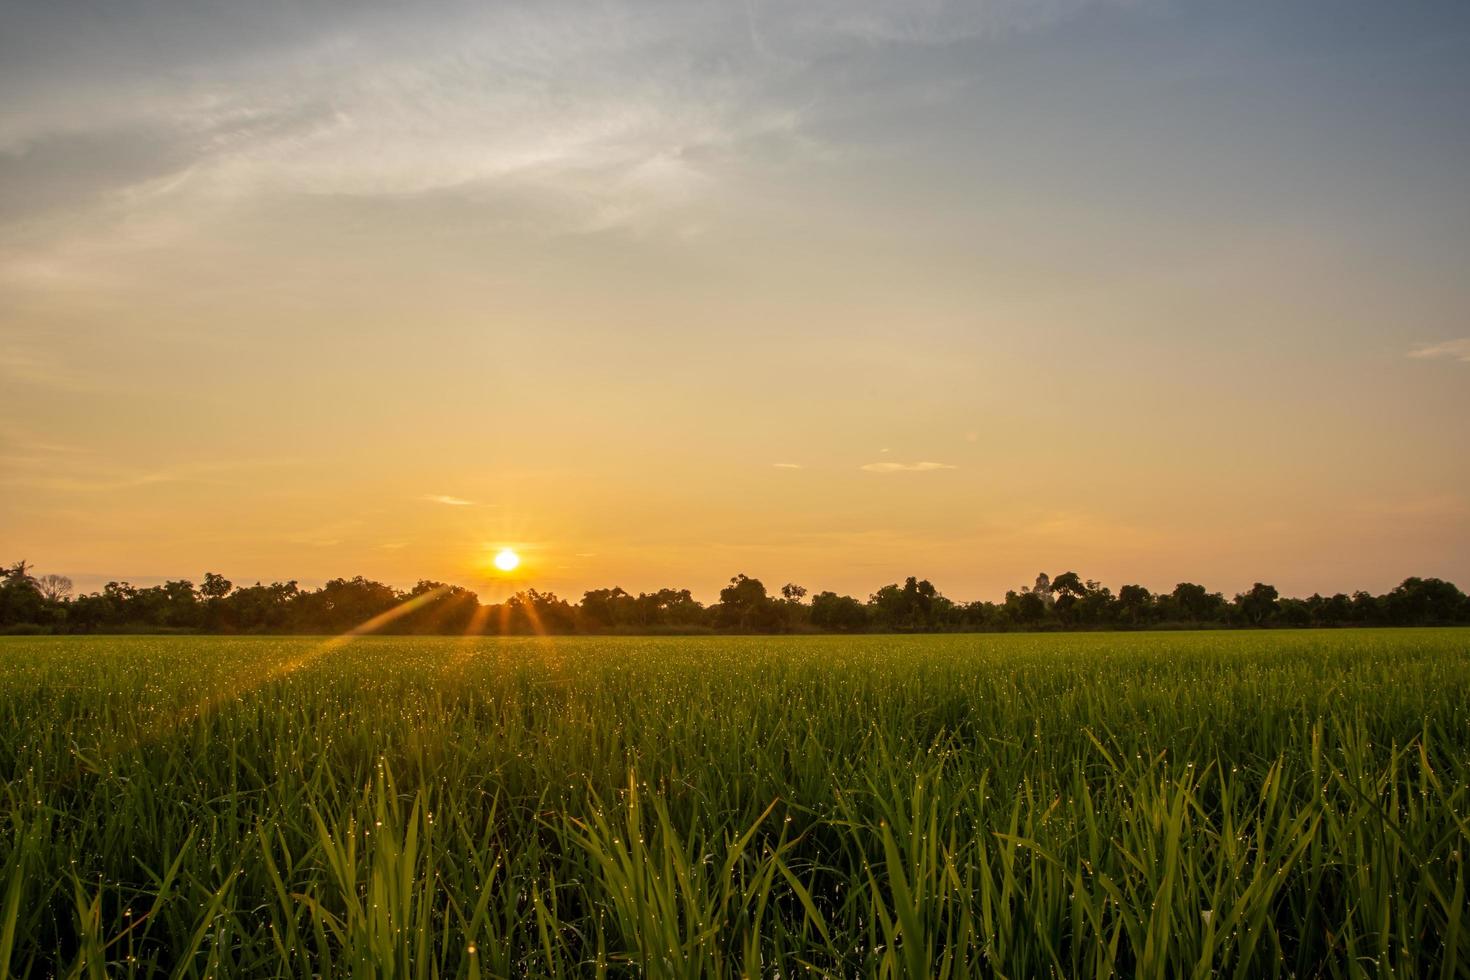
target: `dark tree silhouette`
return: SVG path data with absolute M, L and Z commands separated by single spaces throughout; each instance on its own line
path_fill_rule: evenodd
M 98 592 L 73 596 L 64 576 L 34 576 L 28 561 L 0 567 L 0 632 L 186 632 L 335 634 L 364 628 L 385 633 L 464 634 L 596 633 L 854 631 L 905 632 L 1183 627 L 1370 626 L 1456 625 L 1470 623 L 1470 600 L 1455 585 L 1437 578 L 1410 578 L 1380 597 L 1364 591 L 1284 599 L 1272 585 L 1258 583 L 1228 603 L 1221 594 L 1187 581 L 1158 596 L 1139 584 L 1122 585 L 1116 597 L 1098 582 L 1071 571 L 1007 593 L 1003 602 L 955 603 L 928 581 L 912 576 L 879 589 L 866 601 L 824 590 L 805 603 L 806 589 L 790 583 L 782 588 L 780 599 L 770 596 L 760 580 L 739 573 L 707 609 L 686 589 L 665 588 L 635 596 L 619 587 L 587 591 L 575 606 L 551 593 L 527 590 L 497 604 L 483 605 L 472 591 L 425 579 L 406 592 L 362 577 L 332 579 L 316 590 L 302 590 L 295 581 L 238 587 L 218 573 L 206 573 L 199 588 L 183 578 L 139 589 L 126 582 L 109 582 Z

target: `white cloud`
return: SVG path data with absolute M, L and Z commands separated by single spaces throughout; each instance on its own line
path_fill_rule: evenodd
M 953 465 L 929 461 L 921 461 L 913 463 L 883 462 L 868 463 L 859 468 L 865 471 L 880 473 L 909 472 L 925 472 L 958 469 Z
M 281 33 L 269 47 L 246 43 L 213 61 L 170 72 L 167 90 L 136 74 L 83 64 L 68 75 L 51 74 L 86 111 L 42 111 L 46 98 L 0 122 L 0 166 L 13 190 L 0 198 L 0 224 L 12 197 L 22 206 L 111 203 L 128 215 L 194 211 L 201 204 L 238 203 L 269 192 L 390 197 L 449 192 L 480 201 L 508 194 L 553 218 L 557 230 L 583 231 L 644 224 L 703 193 L 747 141 L 791 137 L 801 121 L 779 81 L 803 66 L 761 57 L 727 39 L 744 14 L 709 3 L 652 10 L 634 5 L 572 2 L 560 4 L 448 4 L 428 17 L 344 8 L 326 24 L 260 23 L 260 31 Z M 57 155 L 99 159 L 83 172 L 47 165 Z M 223 44 L 208 26 L 191 22 L 177 28 Z M 152 20 L 140 12 L 134 25 L 141 32 Z
M 442 505 L 459 507 L 464 506 L 470 506 L 474 505 L 474 501 L 449 495 L 437 494 L 425 494 L 421 499 L 425 501 Z
M 804 468 L 802 464 L 783 462 L 772 463 L 774 468 L 783 469 L 798 470 Z
M 835 151 L 819 142 L 822 117 L 850 113 L 843 100 L 858 99 L 846 58 L 877 62 L 888 48 L 982 40 L 1047 27 L 1100 0 L 923 0 L 820 0 L 807 4 L 569 0 L 486 4 L 449 0 L 429 8 L 365 1 L 305 5 L 143 5 L 107 21 L 106 59 L 98 59 L 99 37 L 75 31 L 75 18 L 38 10 L 20 21 L 0 56 L 0 87 L 14 95 L 0 124 L 0 173 L 10 178 L 0 199 L 0 232 L 6 229 L 7 211 L 65 210 L 46 226 L 47 250 L 33 242 L 0 260 L 0 274 L 76 277 L 89 257 L 69 255 L 65 244 L 110 242 L 124 248 L 180 240 L 192 229 L 274 193 L 401 198 L 437 194 L 527 211 L 526 225 L 548 235 L 607 231 L 688 233 L 689 210 L 751 164 Z
M 1448 340 L 1435 344 L 1422 344 L 1417 346 L 1406 355 L 1411 358 L 1426 359 L 1446 358 L 1470 363 L 1470 338 L 1457 338 Z

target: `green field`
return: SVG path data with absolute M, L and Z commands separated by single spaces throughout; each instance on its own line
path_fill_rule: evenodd
M 0 954 L 18 976 L 978 976 L 1470 976 L 1466 854 L 1470 844 L 1470 630 L 1407 630 L 827 638 L 530 639 L 16 638 L 0 640 L 0 771 L 4 780 Z

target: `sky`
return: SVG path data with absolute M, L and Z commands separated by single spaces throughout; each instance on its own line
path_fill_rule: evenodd
M 424 577 L 467 585 L 488 599 L 525 584 L 577 598 L 584 589 L 686 587 L 707 600 L 735 573 L 863 596 L 912 573 L 959 599 L 995 599 L 1046 570 L 1166 590 L 1187 579 L 1230 594 L 1266 580 L 1287 594 L 1388 589 L 1410 574 L 1470 582 L 1470 4 L 1141 0 L 535 2 L 10 0 L 0 10 L 0 558 L 71 576 L 81 590 L 221 572 L 238 583 L 362 574 L 405 587 Z M 515 580 L 496 579 L 488 560 L 507 545 L 525 558 Z

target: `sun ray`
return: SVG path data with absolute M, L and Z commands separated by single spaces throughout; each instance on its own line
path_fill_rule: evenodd
M 219 686 L 193 703 L 159 719 L 126 744 L 117 747 L 117 751 L 132 751 L 155 742 L 188 722 L 204 718 L 217 706 L 285 677 L 342 648 L 357 638 L 368 635 L 437 599 L 448 591 L 449 586 L 442 586 L 405 600 L 342 633 L 327 639 L 296 656 L 262 671 L 249 664 L 234 682 Z
M 460 672 L 475 656 L 478 648 L 484 639 L 484 629 L 491 615 L 492 606 L 487 605 L 477 605 L 466 625 L 464 632 L 458 640 L 454 654 L 447 659 L 441 671 L 441 676 Z

